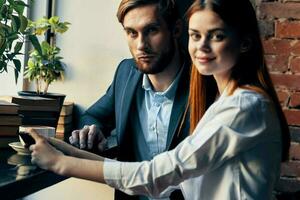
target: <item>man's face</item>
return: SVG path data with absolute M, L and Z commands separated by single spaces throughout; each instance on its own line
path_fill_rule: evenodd
M 156 5 L 145 5 L 147 6 L 138 7 L 131 10 L 125 15 L 123 22 L 123 26 L 126 33 L 128 45 L 131 53 L 135 60 L 137 65 L 138 69 L 144 73 L 149 74 L 155 74 L 163 71 L 171 61 L 173 57 L 175 52 L 175 48 L 174 39 L 172 34 L 163 18 L 160 16 Z

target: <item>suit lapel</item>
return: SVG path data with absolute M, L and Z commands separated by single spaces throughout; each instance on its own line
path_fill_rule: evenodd
M 188 99 L 189 91 L 189 86 L 190 68 L 189 63 L 186 63 L 183 70 L 182 74 L 180 78 L 176 92 L 176 94 L 173 105 L 172 111 L 171 113 L 167 139 L 167 144 L 166 149 L 168 150 L 169 149 L 171 144 L 174 137 L 178 137 L 175 134 L 177 130 L 184 112 L 186 108 Z
M 122 139 L 125 133 L 125 129 L 128 121 L 128 116 L 130 107 L 132 103 L 133 97 L 135 96 L 135 92 L 138 84 L 141 77 L 142 73 L 139 71 L 134 67 L 132 67 L 128 77 L 126 81 L 122 96 L 121 103 L 120 107 L 121 106 L 120 110 L 119 119 L 121 123 L 119 125 L 120 134 L 118 135 L 119 137 L 119 141 L 122 141 Z

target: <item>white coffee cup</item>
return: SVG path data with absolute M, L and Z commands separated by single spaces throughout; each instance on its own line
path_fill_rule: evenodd
M 55 129 L 54 127 L 46 126 L 38 126 L 30 125 L 26 126 L 24 125 L 19 127 L 19 132 L 28 132 L 29 129 L 31 129 L 35 130 L 38 134 L 48 138 L 49 137 L 55 137 Z M 19 139 L 23 146 L 25 145 L 25 143 L 19 135 Z

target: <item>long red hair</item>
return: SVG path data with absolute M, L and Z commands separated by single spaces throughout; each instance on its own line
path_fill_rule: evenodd
M 276 112 L 279 118 L 282 131 L 282 160 L 284 161 L 288 159 L 288 154 L 290 143 L 290 136 L 287 122 L 282 110 L 272 82 L 265 62 L 263 48 L 260 36 L 255 12 L 251 3 L 249 0 L 196 0 L 189 9 L 186 15 L 188 21 L 194 13 L 205 9 L 209 9 L 216 13 L 228 26 L 234 29 L 240 38 L 246 37 L 251 39 L 251 45 L 249 50 L 241 54 L 235 66 L 233 67 L 231 75 L 231 86 L 229 92 L 230 96 L 236 88 L 248 88 L 264 94 L 270 98 L 273 101 Z M 190 131 L 192 133 L 200 119 L 201 119 L 207 109 L 214 101 L 219 92 L 215 81 L 212 76 L 202 76 L 197 70 L 195 66 L 192 66 L 190 85 L 189 105 L 190 111 Z

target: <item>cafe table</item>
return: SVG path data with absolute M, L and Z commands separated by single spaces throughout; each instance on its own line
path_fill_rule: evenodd
M 48 171 L 39 168 L 31 163 L 31 156 L 18 153 L 11 148 L 0 148 L 0 200 L 18 199 L 55 184 L 66 179 L 67 177 L 60 176 Z

